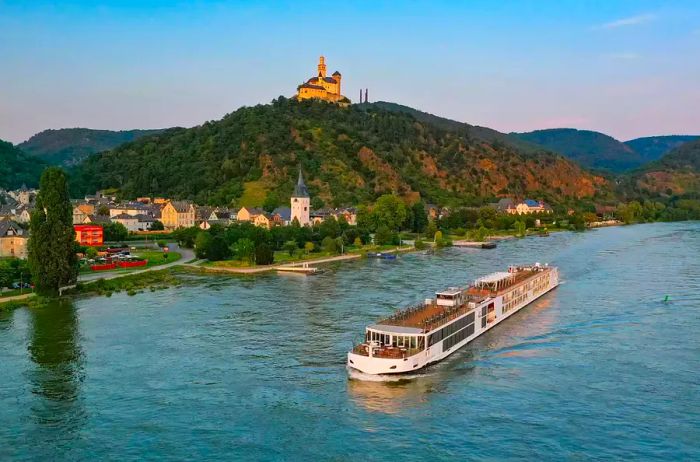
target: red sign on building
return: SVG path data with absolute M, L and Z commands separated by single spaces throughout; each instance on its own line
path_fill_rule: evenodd
M 74 229 L 76 234 L 76 239 L 80 245 L 87 246 L 102 246 L 104 242 L 103 235 L 103 229 L 101 226 L 93 225 L 74 225 Z

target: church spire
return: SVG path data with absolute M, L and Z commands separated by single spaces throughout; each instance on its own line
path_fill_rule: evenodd
M 295 187 L 293 197 L 304 197 L 308 198 L 309 196 L 308 190 L 304 182 L 301 167 L 299 169 L 299 174 L 297 183 Z

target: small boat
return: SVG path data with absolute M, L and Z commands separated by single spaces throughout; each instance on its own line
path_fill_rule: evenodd
M 382 252 L 369 252 L 365 255 L 369 258 L 377 258 L 389 260 L 394 260 L 398 257 L 395 254 Z
M 484 249 L 495 249 L 497 246 L 498 245 L 494 242 L 485 242 L 481 244 L 481 248 Z

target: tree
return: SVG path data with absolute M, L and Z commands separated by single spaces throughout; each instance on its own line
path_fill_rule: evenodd
M 400 229 L 401 224 L 405 221 L 407 214 L 406 207 L 403 201 L 398 196 L 386 194 L 380 197 L 376 202 L 372 212 L 375 217 L 378 226 L 384 225 L 390 230 L 395 231 Z
M 426 245 L 424 241 L 419 238 L 416 238 L 414 242 L 414 246 L 416 250 L 421 250 L 425 249 Z
M 261 265 L 268 265 L 274 263 L 274 251 L 268 243 L 262 243 L 257 245 L 255 249 L 255 260 L 256 264 Z
M 113 242 L 125 240 L 128 236 L 128 230 L 123 224 L 116 222 L 110 223 L 104 226 L 103 230 L 104 236 L 104 240 Z
M 208 258 L 209 248 L 211 244 L 212 238 L 211 234 L 205 231 L 200 231 L 197 235 L 195 241 L 194 248 L 195 246 L 195 253 L 197 258 L 204 259 Z
M 359 236 L 354 239 L 353 245 L 357 247 L 362 247 L 363 243 L 362 239 Z
M 30 228 L 30 236 L 28 246 L 28 260 L 36 290 L 39 294 L 52 295 L 58 294 L 59 288 L 73 284 L 77 280 L 78 266 L 75 251 L 75 234 L 72 222 L 72 207 L 69 199 L 66 173 L 58 167 L 50 167 L 43 172 L 40 182 L 40 191 L 36 199 L 36 209 L 31 213 Z
M 516 236 L 521 237 L 525 237 L 526 229 L 526 225 L 523 221 L 519 220 L 514 223 L 514 227 L 516 232 Z
M 438 230 L 434 220 L 429 220 L 429 222 L 427 226 L 425 231 L 425 235 L 429 238 L 433 237 Z
M 293 240 L 289 241 L 286 241 L 283 246 L 283 250 L 287 251 L 291 257 L 292 255 L 293 257 L 294 252 L 298 247 L 297 242 Z
M 252 264 L 255 254 L 255 243 L 251 239 L 247 238 L 238 239 L 231 249 L 236 256 L 239 260 L 246 261 Z
M 322 240 L 321 245 L 321 247 L 324 251 L 333 253 L 337 252 L 336 241 L 332 237 L 328 236 L 327 236 Z
M 93 259 L 97 257 L 98 256 L 98 252 L 96 248 L 94 247 L 88 247 L 86 250 L 86 254 L 89 259 Z
M 307 241 L 304 246 L 304 249 L 307 254 L 308 254 L 314 250 L 315 246 L 313 242 Z
M 387 245 L 393 243 L 393 236 L 391 231 L 388 226 L 383 224 L 378 227 L 374 237 L 375 244 L 380 245 Z
M 413 204 L 412 209 L 413 220 L 412 229 L 413 232 L 419 233 L 423 232 L 428 224 L 428 217 L 425 209 L 424 202 L 420 201 Z
M 211 261 L 218 261 L 227 259 L 230 255 L 230 250 L 223 236 L 224 235 L 213 235 L 209 244 L 207 254 L 207 258 Z
M 103 204 L 97 208 L 97 215 L 104 216 L 109 216 L 110 214 L 109 207 Z
M 161 221 L 157 220 L 151 224 L 151 225 L 149 229 L 152 231 L 161 231 L 165 229 L 163 224 Z

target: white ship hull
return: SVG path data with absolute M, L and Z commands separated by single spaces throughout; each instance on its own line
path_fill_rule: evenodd
M 424 334 L 426 347 L 418 353 L 398 358 L 390 358 L 359 354 L 352 351 L 348 353 L 347 366 L 366 374 L 376 375 L 381 374 L 397 374 L 413 372 L 440 361 L 502 322 L 558 286 L 559 280 L 557 268 L 552 268 L 546 273 L 549 277 L 530 288 L 530 284 L 516 285 L 493 298 L 489 297 L 469 311 L 445 324 Z M 433 342 L 432 335 L 453 324 L 455 325 L 443 339 Z M 386 329 L 386 335 L 401 335 L 396 330 Z

